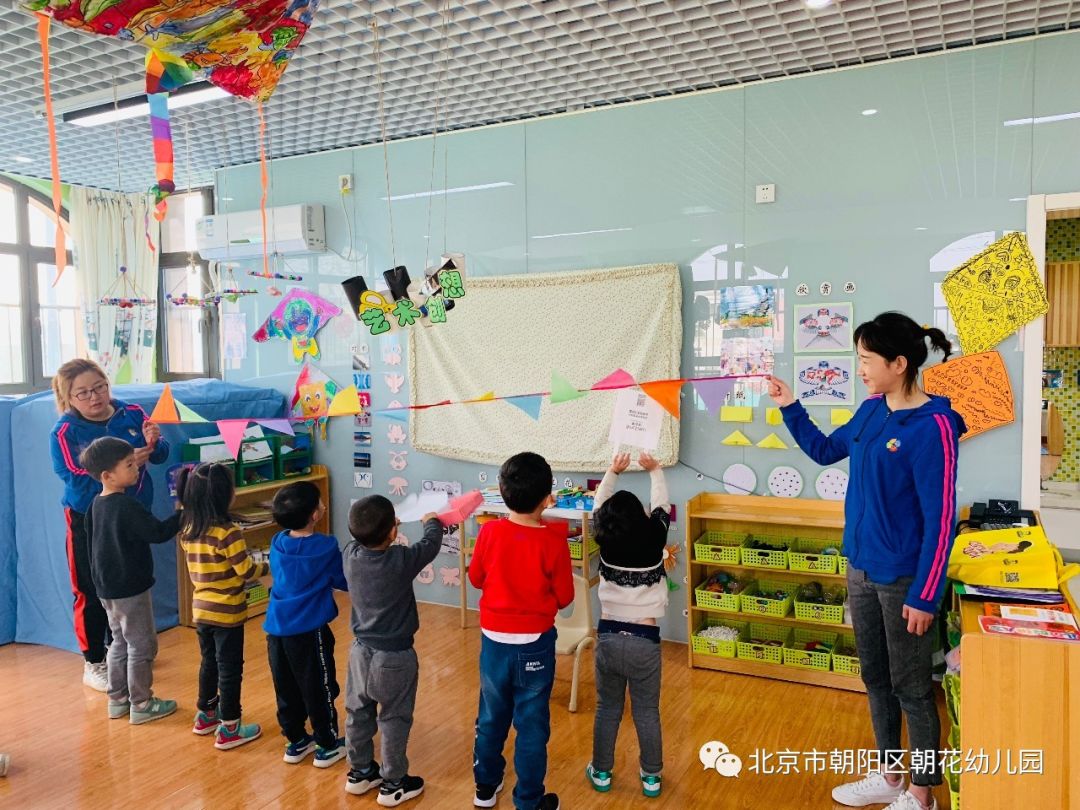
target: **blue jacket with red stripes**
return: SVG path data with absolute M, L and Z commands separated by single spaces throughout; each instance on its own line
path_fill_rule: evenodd
M 850 477 L 846 495 L 843 551 L 851 567 L 864 571 L 872 582 L 889 585 L 904 577 L 912 578 L 904 604 L 923 611 L 936 612 L 944 589 L 948 557 L 955 534 L 958 438 L 967 430 L 961 415 L 952 410 L 948 398 L 935 396 L 918 408 L 892 412 L 881 395 L 866 399 L 851 420 L 828 435 L 816 428 L 800 401 L 782 408 L 783 420 L 801 449 L 819 464 L 832 464 L 850 456 Z
M 114 414 L 106 421 L 98 422 L 85 419 L 75 411 L 69 411 L 60 417 L 51 434 L 51 454 L 54 471 L 63 481 L 65 485 L 62 505 L 84 515 L 93 499 L 102 491 L 102 484 L 94 479 L 79 464 L 79 455 L 95 439 L 105 436 L 120 438 L 138 448 L 147 446 L 143 434 L 143 425 L 149 417 L 140 406 L 113 400 Z M 143 466 L 136 484 L 127 490 L 127 494 L 137 499 L 149 510 L 153 501 L 153 486 L 148 470 Z M 167 460 L 170 445 L 161 437 L 149 458 L 151 463 L 158 464 Z

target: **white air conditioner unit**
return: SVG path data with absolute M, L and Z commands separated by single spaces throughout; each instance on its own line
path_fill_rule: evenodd
M 201 217 L 196 222 L 196 246 L 201 258 L 215 260 L 244 259 L 263 255 L 263 227 L 260 210 L 253 210 Z M 299 204 L 270 208 L 266 212 L 266 238 L 268 253 L 293 254 L 326 252 L 324 209 L 321 204 Z

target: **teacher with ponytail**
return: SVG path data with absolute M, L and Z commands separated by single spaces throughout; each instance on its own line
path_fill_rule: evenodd
M 850 457 L 850 477 L 845 503 L 843 552 L 849 561 L 847 572 L 848 600 L 862 676 L 867 689 L 871 720 L 883 768 L 833 790 L 832 799 L 847 807 L 888 804 L 890 810 L 936 810 L 932 787 L 941 784 L 940 727 L 932 677 L 933 629 L 945 585 L 947 561 L 954 537 L 958 439 L 967 429 L 947 398 L 927 394 L 918 384 L 918 371 L 928 358 L 928 344 L 948 358 L 952 347 L 942 330 L 922 326 L 902 313 L 888 312 L 860 325 L 854 334 L 858 357 L 858 374 L 870 394 L 850 421 L 827 436 L 819 430 L 785 381 L 770 376 L 769 391 L 798 446 L 816 462 L 825 466 Z M 907 767 L 887 761 L 886 752 L 901 751 L 901 717 L 906 717 L 910 750 Z M 910 785 L 906 785 L 902 767 L 910 770 Z

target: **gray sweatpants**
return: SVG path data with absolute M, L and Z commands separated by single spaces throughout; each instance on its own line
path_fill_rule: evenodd
M 648 639 L 616 633 L 602 633 L 598 636 L 595 655 L 595 680 L 598 700 L 595 714 L 592 766 L 599 771 L 612 771 L 615 745 L 624 710 L 626 691 L 630 693 L 632 717 L 638 737 L 640 770 L 647 775 L 659 775 L 663 769 L 662 742 L 659 708 L 661 681 L 661 645 Z
M 106 613 L 113 639 L 107 653 L 108 697 L 113 702 L 120 703 L 129 701 L 138 708 L 142 708 L 152 697 L 153 665 L 158 649 L 157 635 L 150 589 L 135 596 L 118 599 L 100 599 Z
M 418 680 L 418 661 L 414 648 L 392 652 L 374 650 L 354 640 L 350 652 L 346 684 L 346 742 L 348 759 L 352 768 L 366 769 L 374 758 L 373 738 L 377 729 L 381 734 L 381 777 L 387 781 L 398 781 L 408 773 L 406 749 L 413 718 Z

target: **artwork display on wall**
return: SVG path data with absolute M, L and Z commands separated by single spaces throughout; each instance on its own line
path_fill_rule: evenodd
M 848 405 L 853 402 L 854 360 L 849 356 L 814 357 L 800 356 L 795 365 L 795 397 L 805 405 L 829 405 L 833 406 Z
M 795 353 L 812 352 L 851 352 L 853 347 L 852 336 L 854 327 L 853 305 L 849 303 L 832 303 L 828 304 L 796 304 L 794 308 L 794 349 Z

